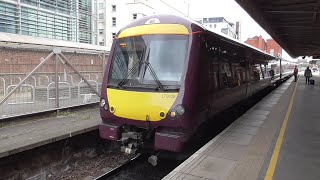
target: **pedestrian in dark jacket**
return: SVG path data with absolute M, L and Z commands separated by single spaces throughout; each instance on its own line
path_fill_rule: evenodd
M 310 69 L 309 68 L 308 66 L 304 73 L 304 75 L 306 79 L 306 84 L 310 84 L 310 77 L 312 77 L 312 73 Z
M 296 65 L 293 73 L 294 77 L 294 81 L 296 82 L 297 81 L 298 69 Z

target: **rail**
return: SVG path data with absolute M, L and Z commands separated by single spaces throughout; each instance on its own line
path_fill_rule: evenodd
M 138 154 L 134 157 L 128 160 L 122 164 L 107 172 L 100 176 L 94 179 L 96 180 L 100 180 L 104 179 L 103 180 L 111 178 L 116 175 L 120 173 L 122 171 L 129 167 L 136 161 L 143 156 L 140 153 Z

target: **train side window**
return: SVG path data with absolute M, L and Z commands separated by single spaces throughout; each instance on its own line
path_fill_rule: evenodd
M 233 70 L 232 73 L 233 71 L 234 86 L 239 86 L 243 83 L 245 82 L 245 77 L 243 77 L 243 72 L 245 72 L 245 68 L 241 67 L 239 63 L 234 63 L 232 66 Z
M 253 80 L 255 81 L 259 81 L 261 76 L 260 64 L 259 66 L 259 64 L 255 64 L 253 68 L 252 77 Z
M 230 67 L 229 63 L 225 62 L 221 62 L 219 67 L 220 67 L 219 79 L 220 87 L 230 88 L 234 85 L 230 82 L 232 82 L 232 76 Z
M 270 75 L 268 72 L 268 68 L 266 64 L 263 65 L 263 70 L 265 73 L 265 77 L 269 77 Z
M 219 69 L 219 65 L 217 61 L 215 61 L 212 63 L 213 67 L 213 73 L 212 71 L 213 77 L 212 77 L 213 79 L 214 89 L 218 89 L 219 87 L 219 77 L 218 79 L 219 75 L 218 77 Z
M 260 78 L 263 79 L 265 78 L 265 72 L 261 64 L 259 65 L 261 74 L 260 73 Z

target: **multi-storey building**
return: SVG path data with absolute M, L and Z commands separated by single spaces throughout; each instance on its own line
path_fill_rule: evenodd
M 221 32 L 235 39 L 240 39 L 241 26 L 240 22 L 236 22 L 236 24 L 229 22 L 224 18 L 222 17 L 211 17 L 207 18 L 197 18 L 196 21 L 202 24 L 209 29 L 216 32 Z
M 12 33 L 16 34 L 48 38 L 93 44 L 97 44 L 97 0 L 0 0 L 0 32 Z
M 150 1 L 146 0 L 120 0 L 122 1 L 116 0 L 98 0 L 98 18 L 99 16 L 98 25 L 98 29 L 99 35 L 98 37 L 99 45 L 104 46 L 111 47 L 113 39 L 118 31 L 123 27 L 129 23 L 139 18 L 149 15 L 154 14 L 154 10 L 151 6 Z

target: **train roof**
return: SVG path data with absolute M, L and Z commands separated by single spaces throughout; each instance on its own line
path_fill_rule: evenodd
M 184 17 L 173 15 L 163 14 L 159 14 L 157 15 L 153 15 L 144 17 L 132 22 L 123 28 L 118 32 L 117 36 L 124 30 L 132 27 L 146 25 L 147 21 L 155 19 L 159 21 L 155 23 L 162 24 L 181 24 L 188 28 L 188 30 L 192 33 L 202 31 L 208 34 L 219 38 L 226 42 L 248 50 L 253 54 L 253 58 L 255 58 L 261 61 L 267 61 L 276 59 L 276 57 L 264 52 L 259 49 L 247 44 L 240 41 L 232 38 L 220 32 L 214 32 L 208 29 L 201 24 L 192 19 Z
M 256 53 L 260 54 L 261 56 L 265 56 L 266 60 L 272 60 L 276 59 L 276 57 L 265 52 L 257 48 L 245 43 L 231 37 L 221 32 L 213 31 L 212 31 L 204 26 L 198 22 L 192 19 L 189 19 L 189 21 L 190 21 L 204 29 L 207 33 L 214 35 L 217 35 L 222 39 L 231 43 L 239 46 L 242 47 L 249 49 L 255 52 Z

